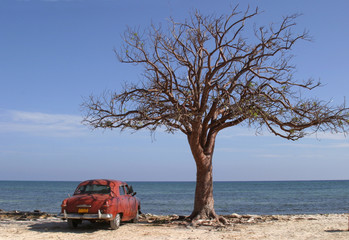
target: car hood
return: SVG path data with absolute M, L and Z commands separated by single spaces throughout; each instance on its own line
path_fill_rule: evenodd
M 69 198 L 68 197 L 66 210 L 70 213 L 77 213 L 79 208 L 87 208 L 89 209 L 88 213 L 97 213 L 98 211 L 106 200 L 111 198 L 110 195 L 106 194 L 83 194 L 79 195 L 75 195 Z

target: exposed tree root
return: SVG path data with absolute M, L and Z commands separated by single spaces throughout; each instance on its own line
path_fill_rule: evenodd
M 188 219 L 191 223 L 192 226 L 213 226 L 222 227 L 228 225 L 229 225 L 228 221 L 222 216 L 217 215 L 214 211 L 209 211 L 208 213 L 206 212 L 197 213 L 193 212 L 188 218 Z
M 234 213 L 233 214 L 221 216 L 218 215 L 217 218 L 211 218 L 203 219 L 198 216 L 194 219 L 190 219 L 189 216 L 179 215 L 174 214 L 172 215 L 161 216 L 149 214 L 141 214 L 139 222 L 154 224 L 154 225 L 173 224 L 183 226 L 200 227 L 223 228 L 236 225 L 234 224 L 255 224 L 264 222 L 285 221 L 290 221 L 293 219 L 301 219 L 296 216 L 297 218 L 292 217 L 287 215 L 283 216 L 275 215 L 241 215 Z M 307 218 L 307 220 L 314 220 L 314 218 Z M 1 217 L 1 211 L 0 213 L 0 219 Z

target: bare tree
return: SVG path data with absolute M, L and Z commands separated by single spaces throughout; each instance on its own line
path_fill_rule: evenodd
M 273 24 L 268 27 L 254 27 L 254 35 L 247 38 L 245 23 L 258 14 L 258 8 L 252 11 L 248 9 L 240 13 L 236 7 L 230 15 L 214 16 L 204 16 L 197 12 L 181 24 L 171 19 L 165 32 L 161 27 L 152 26 L 144 31 L 128 28 L 124 35 L 124 44 L 116 54 L 121 62 L 141 65 L 144 69 L 144 81 L 136 84 L 129 82 L 121 93 L 110 92 L 98 97 L 90 96 L 83 104 L 86 113 L 84 122 L 96 128 L 147 129 L 154 131 L 159 127 L 165 127 L 168 132 L 179 130 L 186 135 L 197 169 L 194 209 L 190 216 L 191 220 L 211 218 L 219 220 L 214 208 L 212 168 L 212 158 L 214 151 L 216 136 L 221 130 L 238 125 L 253 127 L 258 131 L 268 130 L 277 136 L 292 140 L 296 140 L 316 131 L 348 132 L 349 114 L 344 104 L 340 106 L 332 106 L 328 103 L 315 98 L 304 98 L 302 92 L 314 89 L 321 84 L 312 80 L 300 82 L 293 78 L 294 67 L 290 63 L 290 51 L 297 40 L 305 40 L 309 39 L 307 31 L 296 35 L 291 31 L 294 27 L 297 15 L 287 16 L 277 25 Z

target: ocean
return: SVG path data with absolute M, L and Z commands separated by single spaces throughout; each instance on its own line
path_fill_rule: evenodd
M 272 181 L 270 182 L 214 182 L 214 189 L 215 209 L 217 213 L 223 215 L 235 213 L 242 214 L 257 214 L 262 215 L 285 214 L 308 214 L 349 213 L 349 181 Z M 24 211 L 28 211 L 39 210 L 50 213 L 59 213 L 62 200 L 72 194 L 79 182 L 49 181 L 0 181 L 0 209 L 7 211 L 15 210 Z M 184 215 L 189 215 L 193 208 L 195 182 L 128 182 L 138 194 L 136 196 L 141 200 L 142 212 L 160 215 L 167 215 L 171 214 Z

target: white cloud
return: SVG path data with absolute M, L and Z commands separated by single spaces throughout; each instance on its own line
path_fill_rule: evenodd
M 339 144 L 333 145 L 333 147 L 338 148 L 348 148 L 349 150 L 349 143 L 343 143 Z
M 36 135 L 68 137 L 80 136 L 86 134 L 86 127 L 81 124 L 82 119 L 80 116 L 63 114 L 51 114 L 36 112 L 29 112 L 9 110 L 5 110 L 0 112 L 0 132 L 17 132 L 28 133 Z
M 253 137 L 251 136 L 265 137 L 282 138 L 277 136 L 276 136 L 265 128 L 262 132 L 256 133 L 256 130 L 253 128 L 238 126 L 237 126 L 222 131 L 219 135 L 220 138 L 229 139 L 229 138 L 240 137 Z M 321 132 L 310 134 L 308 131 L 309 135 L 304 136 L 304 139 L 331 140 L 344 140 L 349 139 L 342 133 Z
M 305 137 L 306 138 L 315 138 L 321 140 L 321 139 L 338 140 L 343 140 L 347 139 L 345 135 L 342 133 L 338 133 L 324 132 L 320 132 L 318 133 L 312 134 Z
M 292 142 L 288 143 L 272 144 L 271 145 L 271 146 L 276 147 L 290 147 L 308 149 L 321 149 L 328 148 L 326 149 L 341 148 L 349 148 L 349 143 L 337 142 L 326 142 L 325 144 L 320 142 L 317 143 L 319 144 L 302 143 Z

